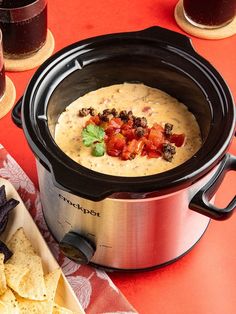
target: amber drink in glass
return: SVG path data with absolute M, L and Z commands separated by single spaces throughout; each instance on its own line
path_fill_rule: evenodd
M 43 46 L 46 40 L 47 32 L 47 0 L 0 0 L 0 28 L 2 29 L 3 37 L 3 45 L 4 57 L 14 59 L 27 57 L 36 52 Z
M 236 0 L 183 0 L 183 6 L 184 14 L 187 20 L 192 24 L 198 27 L 212 29 L 222 27 L 228 24 L 234 19 L 236 11 Z

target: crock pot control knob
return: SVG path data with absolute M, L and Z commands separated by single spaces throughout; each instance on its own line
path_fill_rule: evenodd
M 59 244 L 61 251 L 70 259 L 80 264 L 85 264 L 89 263 L 95 252 L 95 250 L 91 244 L 89 240 L 75 232 L 70 232 L 66 234 L 65 235 Z

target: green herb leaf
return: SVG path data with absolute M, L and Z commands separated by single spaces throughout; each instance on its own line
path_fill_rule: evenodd
M 104 129 L 96 125 L 90 124 L 88 124 L 86 128 L 83 129 L 82 134 L 83 144 L 88 147 L 92 145 L 93 143 L 98 142 L 102 142 L 104 138 L 105 134 Z
M 104 155 L 105 151 L 105 146 L 103 142 L 101 143 L 96 143 L 93 148 L 92 153 L 93 156 L 100 157 Z

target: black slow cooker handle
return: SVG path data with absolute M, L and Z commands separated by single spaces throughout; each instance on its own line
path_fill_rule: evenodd
M 168 44 L 177 48 L 178 49 L 182 48 L 180 49 L 186 50 L 191 53 L 195 52 L 191 42 L 191 38 L 188 37 L 180 33 L 174 32 L 165 28 L 163 28 L 158 26 L 154 26 L 149 28 L 136 32 L 136 36 L 140 38 L 148 39 L 150 37 L 151 41 L 155 40 L 159 42 L 164 42 L 162 43 L 166 45 Z
M 210 203 L 211 199 L 220 185 L 226 173 L 231 170 L 236 170 L 236 157 L 229 154 L 226 154 L 221 163 L 217 171 L 208 183 L 202 188 L 198 191 L 192 199 L 189 205 L 189 208 L 197 212 L 216 220 L 224 220 L 230 217 L 236 208 L 236 196 L 232 199 L 230 203 L 224 208 L 219 208 Z
M 22 124 L 21 113 L 23 97 L 23 95 L 17 102 L 13 108 L 11 115 L 12 117 L 13 122 L 19 127 L 22 128 Z

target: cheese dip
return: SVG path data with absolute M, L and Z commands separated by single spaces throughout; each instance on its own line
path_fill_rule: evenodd
M 55 141 L 62 151 L 75 161 L 85 167 L 101 173 L 116 176 L 125 176 L 130 177 L 151 175 L 163 172 L 173 168 L 181 164 L 190 158 L 198 151 L 202 144 L 199 126 L 194 116 L 185 105 L 180 102 L 163 91 L 140 84 L 123 83 L 102 88 L 90 92 L 79 98 L 67 106 L 65 110 L 59 117 L 55 130 Z M 185 133 L 185 143 L 181 147 L 177 147 L 173 158 L 170 162 L 162 158 L 150 158 L 146 156 L 137 155 L 133 160 L 122 160 L 116 157 L 109 156 L 107 153 L 100 157 L 92 156 L 90 147 L 86 147 L 83 143 L 81 134 L 87 120 L 89 120 L 89 116 L 79 117 L 79 111 L 83 108 L 88 108 L 92 107 L 98 112 L 103 112 L 103 110 L 115 108 L 118 112 L 123 110 L 132 111 L 135 116 L 140 117 L 146 117 L 149 126 L 157 123 L 163 126 L 167 123 L 173 124 L 173 133 Z

